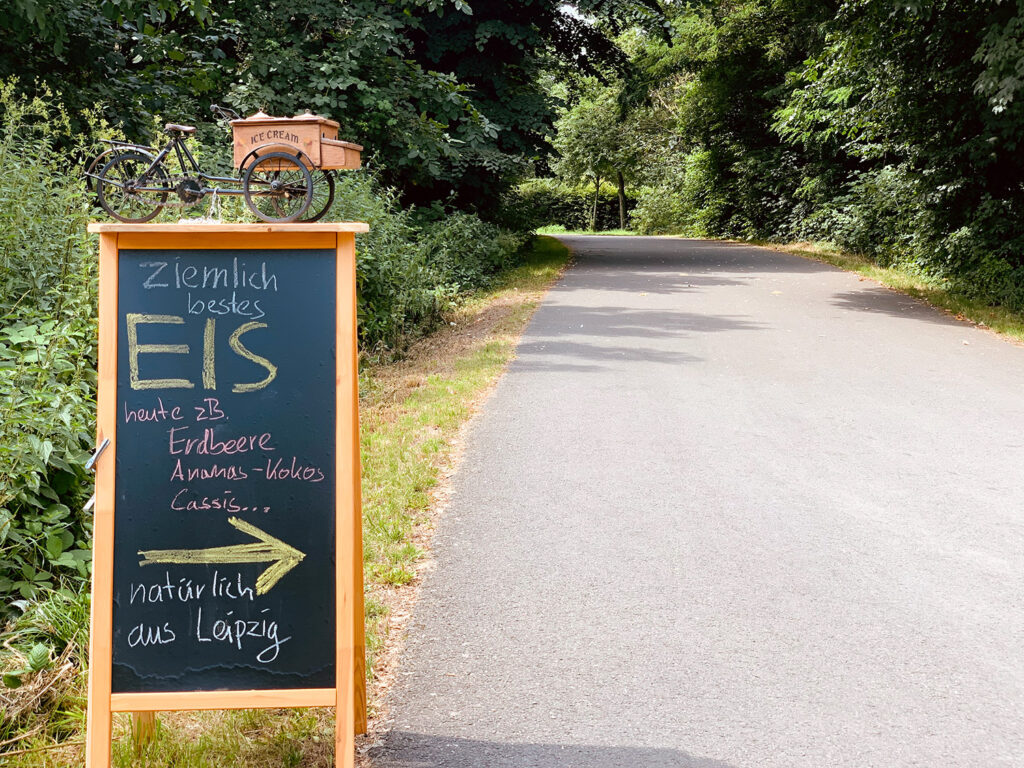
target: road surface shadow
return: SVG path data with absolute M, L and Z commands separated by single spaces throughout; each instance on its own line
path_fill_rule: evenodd
M 963 322 L 944 312 L 906 295 L 880 287 L 874 287 L 837 293 L 831 298 L 833 306 L 852 311 L 885 314 L 896 317 L 947 325 L 963 325 Z
M 518 369 L 547 370 L 592 370 L 600 367 L 594 363 L 620 362 L 625 361 L 633 363 L 637 362 L 656 363 L 671 365 L 696 362 L 701 359 L 685 353 L 634 346 L 602 346 L 591 344 L 546 339 L 542 340 L 522 342 L 517 348 L 514 366 Z M 569 359 L 588 361 L 583 363 L 567 363 Z
M 662 295 L 696 293 L 703 289 L 718 287 L 730 287 L 747 285 L 749 280 L 688 272 L 682 273 L 681 265 L 676 265 L 663 271 L 647 270 L 639 271 L 635 262 L 612 268 L 593 269 L 588 266 L 574 268 L 571 279 L 562 281 L 559 285 L 559 291 L 598 290 L 611 290 Z
M 685 332 L 702 333 L 765 330 L 770 326 L 750 320 L 748 315 L 714 315 L 676 311 L 625 309 L 613 306 L 593 307 L 557 304 L 545 307 L 543 314 L 538 313 L 533 332 L 538 334 L 561 335 L 595 335 L 599 336 L 652 338 L 657 337 L 676 337 Z
M 738 768 L 722 761 L 694 756 L 676 749 L 658 748 L 544 744 L 515 744 L 465 739 L 416 733 L 392 731 L 386 735 L 383 746 L 373 748 L 368 753 L 374 768 Z
M 609 363 L 651 363 L 671 365 L 699 362 L 703 359 L 675 349 L 666 349 L 663 341 L 660 348 L 626 340 L 639 339 L 673 339 L 696 333 L 712 333 L 765 330 L 769 327 L 740 316 L 721 316 L 662 310 L 630 310 L 613 307 L 589 307 L 570 305 L 552 305 L 543 308 L 534 318 L 529 337 L 518 345 L 514 367 L 518 369 L 545 371 L 576 371 L 583 372 L 601 370 Z M 580 336 L 602 339 L 624 339 L 623 345 L 589 343 Z

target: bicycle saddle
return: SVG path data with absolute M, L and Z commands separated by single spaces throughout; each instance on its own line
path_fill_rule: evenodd
M 165 130 L 169 132 L 174 131 L 179 131 L 185 133 L 194 133 L 196 130 L 196 128 L 192 126 L 169 123 L 165 125 Z

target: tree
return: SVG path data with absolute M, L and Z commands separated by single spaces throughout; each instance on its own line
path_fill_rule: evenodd
M 557 133 L 553 143 L 558 154 L 554 167 L 559 176 L 574 182 L 587 178 L 594 180 L 595 192 L 591 218 L 591 230 L 595 229 L 601 181 L 615 176 L 618 185 L 620 226 L 625 229 L 625 176 L 636 154 L 635 146 L 631 143 L 628 127 L 619 117 L 617 93 L 613 87 L 601 87 L 591 82 L 592 95 L 582 97 L 574 106 L 564 111 L 556 126 Z

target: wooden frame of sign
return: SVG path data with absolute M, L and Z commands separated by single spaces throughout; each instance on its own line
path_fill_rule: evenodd
M 107 768 L 111 760 L 112 712 L 336 706 L 336 766 L 348 768 L 354 765 L 354 734 L 365 732 L 366 718 L 356 319 L 355 233 L 369 231 L 365 223 L 91 225 L 88 231 L 100 234 L 98 443 L 111 442 L 97 462 L 86 767 Z M 326 302 L 335 328 L 297 338 L 294 325 L 314 316 Z M 279 378 L 269 350 L 311 368 L 296 396 L 293 375 L 283 368 Z M 333 462 L 302 454 L 316 433 L 334 449 Z M 334 503 L 293 507 L 304 498 L 331 499 Z M 332 390 L 332 402 L 316 402 L 316 394 Z M 205 535 L 222 546 L 195 547 Z M 251 418 L 278 420 L 253 426 Z M 333 409 L 333 426 L 322 413 Z

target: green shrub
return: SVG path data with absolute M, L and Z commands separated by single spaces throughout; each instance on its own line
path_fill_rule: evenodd
M 684 234 L 697 237 L 729 234 L 727 223 L 734 208 L 722 186 L 722 179 L 715 154 L 709 150 L 698 150 L 685 156 L 682 163 L 682 171 L 679 176 L 665 180 L 660 186 L 643 189 L 632 219 L 634 227 L 643 234 Z
M 424 249 L 436 283 L 445 286 L 457 293 L 487 285 L 493 275 L 510 265 L 514 256 L 525 242 L 524 236 L 500 229 L 494 225 L 486 223 L 473 214 L 454 213 L 424 227 L 420 245 Z
M 0 85 L 0 165 L 5 171 L 0 177 L 0 455 L 0 616 L 16 598 L 31 599 L 62 583 L 80 583 L 89 575 L 91 519 L 81 508 L 91 492 L 91 482 L 83 468 L 93 441 L 96 351 L 95 306 L 95 249 L 85 231 L 91 205 L 76 172 L 55 148 L 56 136 L 66 125 L 66 115 L 49 107 L 43 99 L 16 99 L 10 85 Z
M 525 239 L 522 235 L 482 221 L 477 215 L 432 209 L 425 212 L 401 207 L 395 192 L 381 187 L 371 176 L 358 173 L 343 175 L 339 180 L 332 217 L 338 220 L 361 220 L 369 223 L 370 231 L 357 237 L 357 280 L 359 296 L 359 328 L 361 349 L 373 355 L 400 350 L 409 340 L 431 328 L 446 310 L 452 308 L 461 295 L 485 286 L 498 271 L 512 264 Z
M 569 230 L 589 230 L 594 197 L 593 187 L 571 187 L 553 179 L 533 179 L 522 184 L 505 199 L 506 216 L 514 217 L 515 227 L 523 229 L 536 229 L 543 226 L 560 225 Z M 616 189 L 609 185 L 602 185 L 598 201 L 597 224 L 595 228 L 599 231 L 620 228 L 619 203 Z M 636 203 L 635 197 L 627 192 L 626 211 L 628 217 Z
M 828 239 L 844 250 L 867 256 L 886 266 L 891 264 L 908 251 L 910 226 L 915 214 L 914 203 L 920 199 L 916 181 L 906 166 L 886 166 L 854 174 L 837 195 L 820 202 L 803 228 L 818 239 Z
M 691 210 L 677 190 L 667 186 L 643 187 L 638 196 L 638 201 L 631 220 L 633 226 L 640 234 L 647 235 L 670 234 L 689 234 L 693 218 Z

